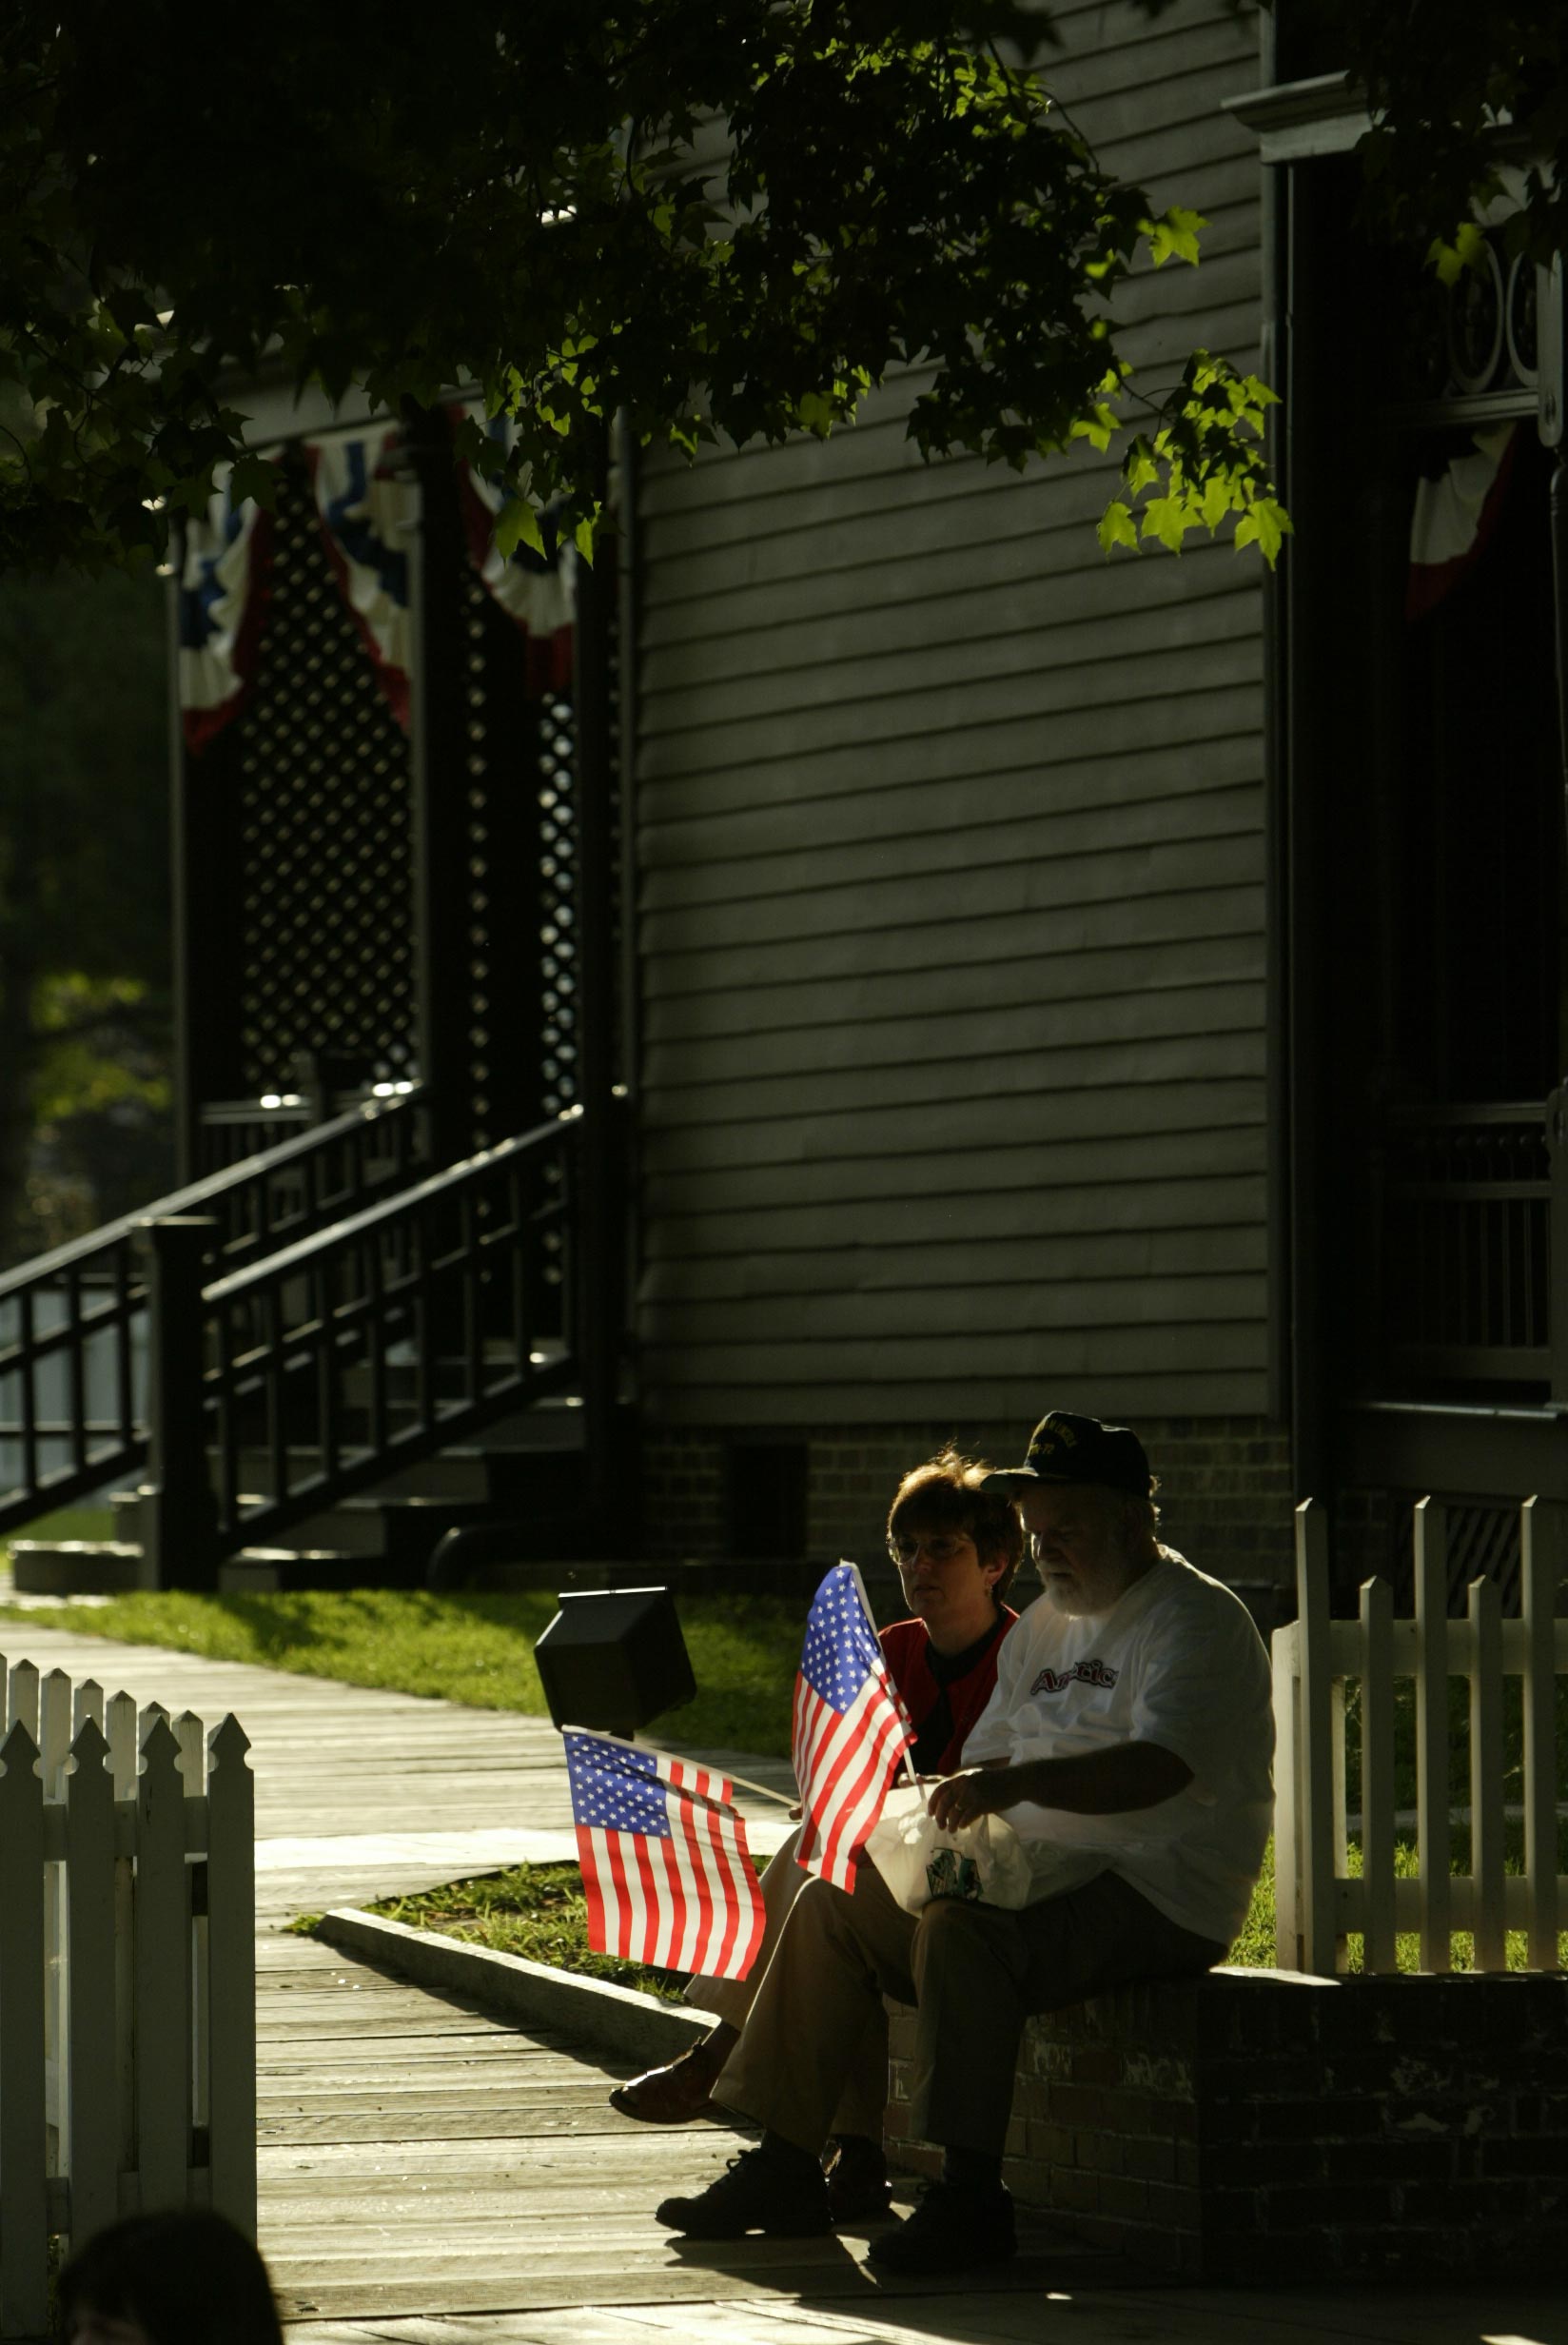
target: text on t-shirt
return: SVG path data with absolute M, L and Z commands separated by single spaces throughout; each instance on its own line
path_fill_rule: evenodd
M 1097 1658 L 1089 1657 L 1078 1662 L 1060 1673 L 1049 1667 L 1043 1668 L 1032 1682 L 1029 1689 L 1030 1695 L 1059 1692 L 1074 1682 L 1101 1687 L 1115 1687 L 1120 1672 Z

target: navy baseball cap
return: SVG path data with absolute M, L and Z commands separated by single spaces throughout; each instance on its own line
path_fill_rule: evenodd
M 1107 1427 L 1096 1419 L 1054 1409 L 1042 1418 L 1030 1437 L 1026 1461 L 1019 1467 L 999 1470 L 988 1476 L 984 1488 L 1010 1491 L 1026 1482 L 1098 1485 L 1147 1499 L 1152 1494 L 1153 1481 L 1147 1454 L 1136 1435 L 1126 1427 Z

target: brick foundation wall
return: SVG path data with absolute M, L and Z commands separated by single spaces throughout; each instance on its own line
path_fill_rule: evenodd
M 1561 2275 L 1568 2230 L 1568 1979 L 1535 1975 L 1320 1980 L 1279 1972 L 1224 1969 L 1199 1980 L 1145 1983 L 1029 2022 L 1023 2044 L 1004 2173 L 1021 2200 L 1049 2208 L 1067 2230 L 1175 2277 L 1264 2284 L 1350 2276 L 1484 2277 Z M 894 2010 L 887 2133 L 896 2162 L 931 2172 L 937 2153 L 909 2138 L 909 2062 L 913 2015 Z
M 715 1559 L 723 1554 L 725 1540 L 724 1508 L 725 1504 L 724 1448 L 718 1437 L 698 1431 L 672 1431 L 648 1429 L 641 1443 L 643 1549 L 651 1557 Z
M 1142 1420 L 1138 1428 L 1160 1479 L 1164 1534 L 1199 1567 L 1223 1580 L 1289 1586 L 1293 1578 L 1292 1480 L 1287 1432 L 1262 1418 Z M 799 1439 L 806 1448 L 808 1559 L 824 1566 L 843 1555 L 864 1563 L 881 1554 L 888 1505 L 902 1473 L 951 1442 L 997 1463 L 1017 1462 L 1027 1444 L 1029 1428 L 1010 1423 L 974 1428 L 925 1425 L 813 1430 L 778 1429 L 778 1439 Z M 643 1444 L 644 1551 L 651 1558 L 721 1558 L 725 1540 L 725 1432 L 649 1427 Z M 735 1439 L 762 1438 L 749 1429 Z

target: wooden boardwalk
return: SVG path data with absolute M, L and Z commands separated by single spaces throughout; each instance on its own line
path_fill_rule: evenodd
M 855 2256 L 865 2238 L 683 2244 L 652 2221 L 652 2206 L 669 2190 L 702 2188 L 740 2144 L 729 2130 L 710 2125 L 653 2132 L 617 2118 L 605 2101 L 610 2078 L 626 2074 L 544 2033 L 527 2035 L 343 1961 L 312 1943 L 273 1941 L 261 1979 L 263 2244 L 289 2313 L 328 2322 L 411 2315 L 488 2315 L 613 2303 L 622 2308 L 805 2295 L 876 2302 L 884 2296 Z
M 231 1707 L 250 1737 L 257 1782 L 261 2237 L 294 2345 L 668 2345 L 681 2336 L 708 2345 L 1472 2345 L 1484 2335 L 1568 2345 L 1560 2299 L 1476 2310 L 1461 2297 L 1260 2296 L 1157 2290 L 1031 2220 L 1019 2264 L 988 2281 L 879 2285 L 863 2263 L 863 2235 L 799 2242 L 682 2243 L 653 2223 L 651 2207 L 671 2189 L 699 2188 L 741 2144 L 728 2128 L 643 2129 L 615 2116 L 605 2095 L 618 2069 L 554 2036 L 530 2035 L 282 1929 L 289 1916 L 572 1849 L 558 1737 L 540 1722 L 60 1633 L 39 1624 L 0 1623 L 0 1648 L 213 1720 Z

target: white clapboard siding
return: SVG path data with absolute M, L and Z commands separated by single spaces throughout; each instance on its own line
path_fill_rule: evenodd
M 1106 562 L 1093 536 L 1116 469 L 1088 450 L 1020 476 L 966 458 L 924 466 L 906 438 L 908 411 L 932 372 L 917 365 L 833 438 L 647 465 L 641 482 L 635 780 L 643 1228 L 640 1333 L 651 1410 L 665 1421 L 724 1425 L 1029 1418 L 1046 1390 L 1110 1414 L 1259 1412 L 1268 1405 L 1262 598 L 1258 564 L 1222 546 Z M 1182 0 L 1154 23 L 1131 6 L 1097 4 L 1062 12 L 1066 48 L 1045 75 L 1108 165 L 1207 217 L 1203 266 L 1144 270 L 1124 300 L 1127 354 L 1157 385 L 1196 344 L 1254 363 L 1259 319 L 1259 176 L 1254 145 L 1220 102 L 1257 84 L 1255 28 L 1220 0 Z
M 217 2206 L 253 2234 L 255 2222 L 254 1869 L 253 1787 L 244 1733 L 230 1717 L 206 1737 L 201 1722 L 116 1695 L 107 1705 L 100 1685 L 1 1660 L 8 1726 L 0 1753 L 0 2336 L 37 2336 L 47 2328 L 50 2239 L 74 2248 L 124 2212 L 189 2203 Z
M 1418 1938 L 1421 1969 L 1441 1973 L 1453 1968 L 1455 1932 L 1472 1935 L 1474 1968 L 1504 1968 L 1508 1931 L 1522 1933 L 1527 1967 L 1556 1971 L 1568 1880 L 1558 1874 L 1558 1805 L 1561 1761 L 1556 1745 L 1556 1686 L 1568 1665 L 1568 1622 L 1554 1617 L 1556 1587 L 1568 1547 L 1568 1508 L 1532 1499 L 1521 1509 L 1521 1618 L 1504 1621 L 1495 1583 L 1473 1583 L 1462 1621 L 1446 1617 L 1446 1543 L 1441 1505 L 1427 1498 L 1415 1508 L 1415 1616 L 1396 1619 L 1386 1583 L 1366 1582 L 1356 1621 L 1331 1618 L 1329 1560 L 1323 1508 L 1309 1501 L 1297 1509 L 1298 1622 L 1274 1632 L 1277 1961 L 1324 1977 L 1345 1966 L 1348 1937 L 1360 1935 L 1367 1972 L 1395 1970 L 1397 1933 Z M 1399 1677 L 1415 1681 L 1416 1878 L 1396 1878 L 1396 1841 L 1408 1824 L 1395 1809 L 1395 1685 Z M 1471 1868 L 1451 1873 L 1449 1678 L 1467 1679 Z M 1505 1871 L 1504 1696 L 1507 1678 L 1522 1682 L 1523 1871 Z M 1362 1737 L 1359 1799 L 1361 1872 L 1350 1876 L 1343 1711 L 1347 1680 L 1358 1686 Z

